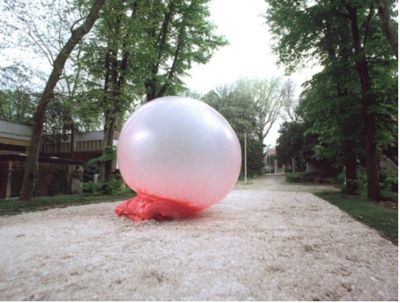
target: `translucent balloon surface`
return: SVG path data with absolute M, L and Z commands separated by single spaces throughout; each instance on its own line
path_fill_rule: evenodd
M 224 117 L 211 107 L 203 102 L 183 97 L 163 97 L 152 101 L 142 106 L 131 116 L 122 129 L 117 148 L 117 160 L 122 175 L 127 185 L 137 192 L 141 201 L 152 203 L 152 215 L 147 214 L 146 218 L 154 217 L 158 214 L 164 217 L 185 217 L 189 213 L 203 209 L 219 201 L 228 194 L 237 181 L 240 172 L 241 160 L 241 151 L 238 139 L 234 131 Z M 181 205 L 173 210 L 165 210 L 166 206 L 173 203 Z M 194 211 L 178 211 L 186 207 Z M 139 205 L 134 205 L 137 213 Z M 156 200 L 163 203 L 154 204 Z

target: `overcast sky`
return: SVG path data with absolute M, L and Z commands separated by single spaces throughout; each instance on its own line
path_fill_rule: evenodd
M 245 77 L 270 78 L 268 77 L 280 76 L 284 77 L 284 69 L 277 66 L 277 58 L 272 52 L 271 36 L 266 25 L 264 16 L 266 11 L 267 6 L 265 0 L 212 0 L 210 9 L 211 13 L 211 20 L 217 27 L 217 33 L 225 36 L 230 44 L 218 50 L 207 64 L 194 66 L 190 72 L 191 76 L 187 78 L 186 83 L 190 89 L 201 93 L 205 93 L 219 85 L 231 83 L 240 78 Z M 301 89 L 300 85 L 305 81 L 310 79 L 312 75 L 318 68 L 310 66 L 291 75 L 296 84 L 296 95 L 300 93 Z M 267 138 L 265 143 L 274 146 L 278 135 L 279 124 L 283 121 L 278 121 L 274 126 Z

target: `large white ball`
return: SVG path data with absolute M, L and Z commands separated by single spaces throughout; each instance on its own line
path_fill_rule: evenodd
M 184 97 L 169 96 L 156 99 L 140 107 L 126 122 L 121 132 L 117 148 L 117 158 L 120 171 L 127 185 L 140 194 L 191 204 L 201 208 L 207 207 L 217 202 L 227 195 L 236 183 L 240 172 L 241 162 L 241 150 L 239 141 L 234 131 L 224 117 L 211 107 L 203 102 Z

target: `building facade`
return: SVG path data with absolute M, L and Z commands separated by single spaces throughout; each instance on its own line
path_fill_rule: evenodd
M 98 157 L 102 154 L 103 140 L 103 131 L 95 131 L 81 134 L 76 134 L 72 144 L 70 137 L 64 140 L 50 136 L 44 138 L 39 157 L 38 177 L 36 182 L 34 195 L 38 196 L 60 194 L 67 194 L 73 192 L 73 179 L 77 171 L 82 172 L 84 162 L 91 159 Z M 26 158 L 26 154 L 32 132 L 31 126 L 0 119 L 0 198 L 9 198 L 18 196 L 22 182 L 24 165 Z M 117 133 L 115 137 L 113 144 L 117 144 Z M 113 169 L 117 168 L 114 160 Z

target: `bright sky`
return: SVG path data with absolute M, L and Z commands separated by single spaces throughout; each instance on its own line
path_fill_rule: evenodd
M 272 52 L 271 36 L 268 30 L 264 17 L 267 6 L 265 0 L 212 0 L 210 9 L 211 13 L 211 20 L 217 27 L 217 33 L 225 36 L 230 44 L 218 50 L 207 64 L 194 66 L 186 83 L 191 90 L 201 93 L 206 93 L 217 86 L 224 84 L 231 83 L 238 79 L 243 77 L 254 78 L 267 78 L 277 76 L 284 76 L 284 69 L 277 66 L 277 58 Z M 302 91 L 300 85 L 305 81 L 309 80 L 318 68 L 313 67 L 301 70 L 290 76 L 296 82 L 296 96 Z M 283 121 L 277 121 L 266 139 L 266 144 L 274 146 L 278 135 L 279 124 Z

